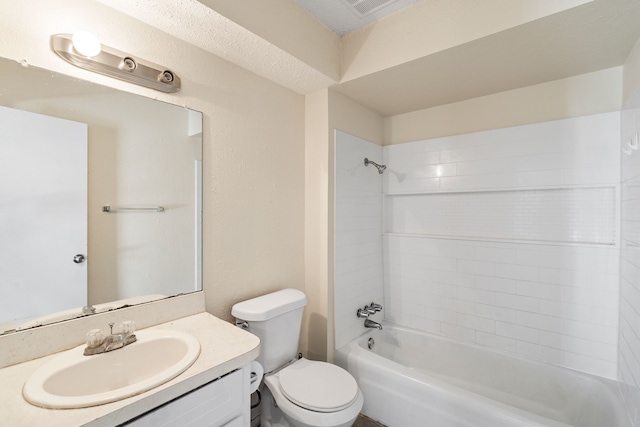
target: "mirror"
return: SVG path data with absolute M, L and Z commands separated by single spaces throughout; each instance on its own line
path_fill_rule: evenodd
M 0 223 L 0 334 L 185 293 L 201 290 L 202 158 L 202 114 L 195 111 L 0 58 Z

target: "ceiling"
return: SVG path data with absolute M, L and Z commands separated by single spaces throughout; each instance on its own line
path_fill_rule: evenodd
M 385 117 L 456 102 L 623 65 L 630 51 L 640 36 L 640 2 L 633 0 L 597 0 L 592 2 L 411 61 L 335 85 L 336 90 Z
M 324 24 L 339 35 L 343 35 L 363 27 L 405 8 L 423 0 L 309 0 L 295 0 Z M 364 6 L 364 9 L 355 9 L 353 5 L 360 6 Z M 370 12 L 364 14 L 359 11 L 368 11 L 370 8 Z
M 621 66 L 640 37 L 640 0 L 435 0 L 398 0 L 352 24 L 343 23 L 357 15 L 345 4 L 358 1 L 383 2 L 388 0 L 247 0 L 238 3 L 225 0 L 162 0 L 163 7 L 150 6 L 160 0 L 97 0 L 285 87 L 304 95 L 330 87 L 384 117 L 392 116 Z M 541 9 L 544 13 L 529 13 Z

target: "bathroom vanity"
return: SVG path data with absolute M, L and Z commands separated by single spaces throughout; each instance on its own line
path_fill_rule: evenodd
M 55 354 L 0 369 L 0 425 L 46 425 L 52 427 L 89 426 L 100 427 L 125 425 L 139 427 L 165 425 L 185 425 L 187 421 L 180 417 L 197 413 L 207 418 L 208 425 L 240 427 L 249 425 L 250 410 L 249 375 L 248 363 L 259 355 L 259 339 L 240 329 L 207 313 L 199 313 L 148 328 L 186 332 L 199 340 L 201 347 L 200 355 L 191 367 L 175 378 L 151 390 L 125 399 L 102 405 L 77 409 L 46 409 L 32 405 L 23 398 L 22 387 L 33 372 L 56 356 Z

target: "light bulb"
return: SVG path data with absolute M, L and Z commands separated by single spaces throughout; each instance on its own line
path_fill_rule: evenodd
M 98 55 L 101 50 L 101 44 L 96 36 L 86 31 L 78 31 L 73 34 L 72 39 L 74 50 L 81 55 L 88 57 L 92 57 Z

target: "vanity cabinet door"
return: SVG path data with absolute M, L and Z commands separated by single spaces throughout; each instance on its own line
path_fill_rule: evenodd
M 248 383 L 248 376 L 241 368 L 217 380 L 213 381 L 139 417 L 122 425 L 121 427 L 215 427 L 227 426 L 240 427 L 249 426 L 246 422 L 246 412 L 244 406 L 248 404 L 248 399 L 243 395 L 248 393 L 248 388 L 244 386 L 245 376 Z

